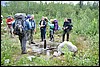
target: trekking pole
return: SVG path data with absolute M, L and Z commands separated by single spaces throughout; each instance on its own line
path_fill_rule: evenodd
M 46 39 L 44 39 L 44 49 L 46 49 Z

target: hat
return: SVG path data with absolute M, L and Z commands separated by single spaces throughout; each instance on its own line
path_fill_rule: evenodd
M 29 19 L 27 18 L 31 18 L 31 15 L 28 15 L 26 18 Z

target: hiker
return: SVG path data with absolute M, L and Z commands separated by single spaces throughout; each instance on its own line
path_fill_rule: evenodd
M 15 19 L 11 16 L 8 16 L 6 20 L 6 21 L 8 32 L 9 33 L 11 34 L 11 37 L 13 37 L 13 32 L 12 23 L 14 20 Z
M 69 41 L 65 41 L 61 43 L 60 44 L 57 49 L 58 52 L 55 54 L 52 55 L 57 56 L 64 55 L 64 51 L 62 50 L 66 44 L 66 48 L 69 49 L 67 50 L 74 53 L 74 57 L 75 55 L 78 50 L 76 46 L 74 45 Z
M 49 23 L 48 24 L 50 27 L 50 33 L 49 31 L 50 35 L 50 41 L 54 41 L 54 26 L 53 19 L 52 19 L 49 21 L 47 17 L 45 17 L 45 21 Z
M 30 34 L 29 45 L 31 44 L 35 44 L 35 42 L 33 40 L 33 35 L 35 31 L 36 33 L 36 24 L 34 20 L 34 15 L 31 15 L 30 18 L 29 18 L 25 21 L 29 22 L 29 23 L 31 26 Z
M 27 42 L 29 38 L 28 37 L 29 31 L 31 28 L 30 24 L 29 23 L 25 21 L 26 14 L 22 13 L 16 13 L 14 17 L 15 17 L 15 20 L 12 24 L 12 25 L 14 29 L 13 33 L 16 35 L 20 36 L 19 37 L 20 42 L 21 46 L 22 53 L 20 54 L 27 54 L 26 47 L 26 42 Z
M 45 20 L 44 19 L 44 15 L 39 23 L 40 30 L 41 34 L 41 41 L 40 41 L 41 43 L 44 39 L 45 41 L 46 35 L 46 25 L 47 25 Z
M 1 24 L 3 24 L 3 15 L 1 15 Z
M 66 41 L 69 41 L 69 33 L 72 29 L 71 21 L 67 21 L 69 20 L 66 18 L 65 18 L 63 26 L 62 30 L 63 28 L 63 30 L 62 42 L 63 42 L 65 38 L 65 34 L 67 33 L 67 37 Z

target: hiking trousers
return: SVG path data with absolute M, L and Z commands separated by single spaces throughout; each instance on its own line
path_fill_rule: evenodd
M 62 42 L 64 42 L 65 36 L 65 34 L 67 34 L 66 39 L 67 37 L 66 41 L 69 41 L 69 31 L 63 31 Z
M 45 33 L 46 35 L 46 30 L 45 29 L 41 29 L 41 40 L 42 42 L 45 38 L 46 36 Z
M 30 36 L 29 43 L 30 45 L 32 41 L 33 43 L 33 38 L 34 30 L 32 29 L 28 32 L 30 32 Z
M 54 30 L 50 30 L 50 41 L 53 40 L 54 42 Z
M 12 38 L 13 36 L 13 26 L 12 28 L 11 24 L 7 24 L 8 31 L 8 35 L 9 33 Z
M 28 39 L 29 32 L 27 31 L 25 31 L 24 34 L 20 35 L 19 34 L 19 38 L 21 46 L 22 53 L 26 52 L 26 43 Z

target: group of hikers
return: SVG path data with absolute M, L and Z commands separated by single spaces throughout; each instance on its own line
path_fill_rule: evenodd
M 35 44 L 33 37 L 34 32 L 36 32 L 36 23 L 34 19 L 34 15 L 28 15 L 30 14 L 26 15 L 25 13 L 17 13 L 14 15 L 14 19 L 12 16 L 8 16 L 6 20 L 7 26 L 10 30 L 11 36 L 12 37 L 14 37 L 13 34 L 16 35 L 20 36 L 19 37 L 20 42 L 21 46 L 22 54 L 27 54 L 26 47 L 26 42 L 29 41 L 29 46 L 31 44 Z M 50 41 L 54 41 L 54 33 L 57 29 L 58 31 L 59 26 L 58 25 L 58 20 L 56 19 L 50 19 L 50 20 L 46 17 L 42 16 L 41 20 L 40 20 L 39 24 L 41 35 L 41 42 L 45 40 L 46 38 L 46 28 L 48 24 L 50 27 L 49 31 L 50 30 L 49 34 L 50 32 Z M 65 34 L 67 34 L 67 38 L 66 41 L 69 41 L 69 33 L 72 29 L 73 25 L 71 25 L 71 21 L 72 23 L 71 19 L 69 19 L 65 18 L 64 21 L 62 29 L 63 30 L 62 41 L 63 43 L 65 39 Z

